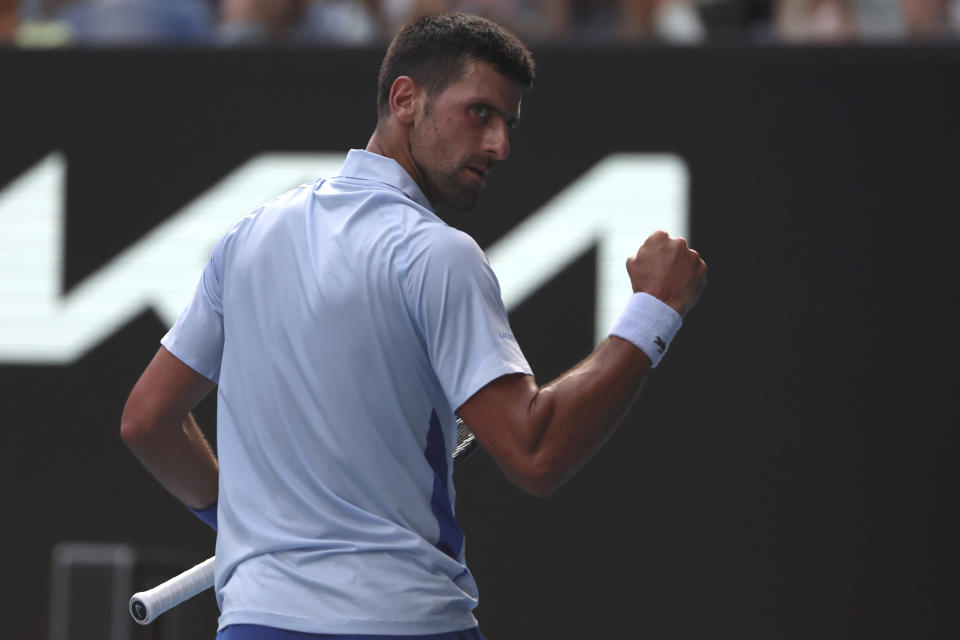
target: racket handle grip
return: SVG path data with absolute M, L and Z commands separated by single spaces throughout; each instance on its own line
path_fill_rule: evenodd
M 160 615 L 171 608 L 213 586 L 214 580 L 214 564 L 215 556 L 210 558 L 175 577 L 151 589 L 134 594 L 129 601 L 129 611 L 134 620 L 141 625 L 146 625 L 152 622 Z

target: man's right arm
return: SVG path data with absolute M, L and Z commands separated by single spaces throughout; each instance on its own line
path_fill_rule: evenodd
M 517 374 L 503 376 L 486 385 L 467 400 L 457 411 L 511 481 L 534 495 L 548 495 L 577 471 L 610 436 L 635 399 L 652 365 L 651 358 L 631 342 L 611 335 L 589 357 L 549 384 L 539 388 L 532 376 Z M 683 238 L 671 239 L 661 231 L 650 236 L 637 253 L 627 261 L 627 269 L 635 292 L 649 293 L 682 316 L 695 305 L 706 282 L 706 266 L 695 251 L 688 249 Z
M 157 480 L 177 498 L 195 510 L 206 508 L 217 499 L 219 470 L 218 463 L 213 451 L 190 412 L 215 387 L 214 383 L 192 369 L 164 348 L 160 347 L 155 356 L 137 382 L 130 394 L 124 408 L 121 420 L 121 437 L 132 452 Z

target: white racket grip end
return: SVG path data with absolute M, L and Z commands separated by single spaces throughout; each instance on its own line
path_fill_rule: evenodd
M 129 601 L 129 610 L 134 620 L 141 625 L 146 625 L 152 622 L 160 615 L 171 608 L 213 586 L 214 580 L 214 565 L 215 557 L 212 557 L 175 577 L 149 590 L 134 594 Z

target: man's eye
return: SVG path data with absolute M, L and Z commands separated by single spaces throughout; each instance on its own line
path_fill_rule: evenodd
M 484 105 L 473 105 L 473 111 L 475 115 L 481 118 L 486 118 L 489 114 L 489 109 Z

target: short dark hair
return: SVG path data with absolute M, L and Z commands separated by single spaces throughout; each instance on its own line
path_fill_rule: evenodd
M 398 77 L 409 76 L 424 90 L 431 99 L 436 97 L 450 84 L 460 77 L 467 62 L 472 59 L 490 63 L 502 74 L 530 88 L 534 79 L 535 65 L 530 51 L 517 37 L 490 20 L 469 14 L 449 12 L 428 15 L 412 21 L 402 28 L 390 44 L 379 71 L 377 105 L 380 116 L 389 114 L 389 96 L 392 84 Z

